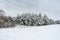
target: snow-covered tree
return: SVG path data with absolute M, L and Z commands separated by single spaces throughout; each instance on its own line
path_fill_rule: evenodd
M 39 18 L 42 18 L 42 16 L 40 12 L 39 14 Z
M 50 24 L 55 24 L 55 23 L 53 19 L 50 19 Z
M 26 13 L 24 14 L 23 14 L 19 16 L 17 16 L 16 20 L 17 24 L 29 26 L 37 26 L 44 25 L 53 24 L 55 22 L 51 19 L 50 19 L 45 15 L 44 14 L 44 18 L 41 14 L 40 12 L 38 16 L 37 14 Z
M 41 25 L 42 24 L 42 20 L 43 20 L 41 17 L 41 15 L 34 14 L 26 13 L 28 14 L 23 14 L 19 17 L 16 18 L 18 18 L 17 21 L 21 24 L 26 25 L 30 26 L 28 25 L 32 26 L 40 24 Z
M 50 24 L 50 20 L 49 19 L 45 14 L 43 18 L 44 22 L 44 25 L 46 25 Z
M 56 20 L 55 22 L 56 24 L 60 24 L 60 20 Z

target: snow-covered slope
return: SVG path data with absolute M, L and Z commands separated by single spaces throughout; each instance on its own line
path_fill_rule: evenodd
M 1 29 L 0 30 L 0 40 L 60 40 L 60 25 L 50 25 L 46 26 L 34 27 L 22 28 L 18 27 L 18 26 L 14 28 L 7 28 L 3 29 L 5 28 Z M 21 27 L 22 27 L 22 26 L 21 25 Z

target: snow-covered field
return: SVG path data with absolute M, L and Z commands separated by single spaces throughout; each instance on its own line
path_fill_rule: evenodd
M 18 26 L 14 28 L 4 28 L 0 29 L 0 40 L 60 40 L 60 25 L 48 25 L 46 26 L 42 26 L 38 27 L 40 26 L 36 27 L 31 27 L 23 28 L 19 28 L 24 26 L 22 26 L 18 27 L 20 26 Z

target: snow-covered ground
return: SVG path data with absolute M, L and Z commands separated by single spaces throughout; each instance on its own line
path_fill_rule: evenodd
M 36 27 L 31 27 L 23 28 L 19 28 L 24 26 L 19 26 L 21 27 L 17 26 L 14 28 L 6 28 L 0 29 L 0 40 L 60 40 L 60 25 L 48 25 L 46 26 L 42 26 L 38 27 L 40 26 Z M 25 27 L 26 27 L 26 26 L 25 25 Z

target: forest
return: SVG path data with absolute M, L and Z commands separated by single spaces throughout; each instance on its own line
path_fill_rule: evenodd
M 6 16 L 5 17 L 5 12 L 2 10 L 0 10 L 0 28 L 2 28 L 15 27 L 17 25 L 32 26 L 40 26 L 47 25 L 56 24 L 60 24 L 60 20 L 58 20 L 54 21 L 53 19 L 49 19 L 45 14 L 43 17 L 41 13 L 36 14 L 32 13 L 25 13 L 24 15 L 24 13 L 21 15 L 17 14 L 17 16 L 16 17 Z

